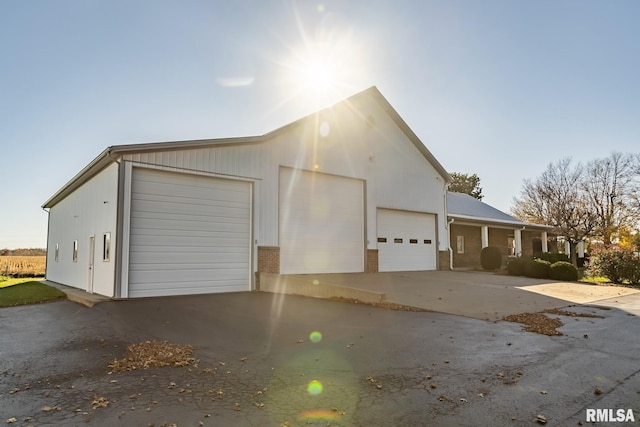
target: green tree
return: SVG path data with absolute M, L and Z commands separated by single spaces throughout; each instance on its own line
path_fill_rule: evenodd
M 482 193 L 482 189 L 480 186 L 480 178 L 475 174 L 470 175 L 464 173 L 452 172 L 450 174 L 453 179 L 452 183 L 449 187 L 449 191 L 467 194 L 481 201 L 483 197 Z

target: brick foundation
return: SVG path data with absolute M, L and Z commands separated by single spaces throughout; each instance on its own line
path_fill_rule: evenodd
M 367 249 L 366 260 L 366 272 L 378 272 L 379 270 L 378 257 L 378 250 L 376 249 Z
M 439 251 L 438 254 L 438 270 L 445 271 L 450 270 L 450 260 L 449 251 Z
M 265 246 L 261 247 L 259 245 L 258 250 L 258 264 L 257 271 L 267 273 L 274 273 L 278 274 L 280 271 L 280 247 L 269 247 Z

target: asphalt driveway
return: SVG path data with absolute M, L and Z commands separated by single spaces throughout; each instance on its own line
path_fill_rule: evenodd
M 537 414 L 546 416 L 549 425 L 574 425 L 585 420 L 587 408 L 631 409 L 640 420 L 640 319 L 624 309 L 589 306 L 571 307 L 577 312 L 596 314 L 603 318 L 564 317 L 563 336 L 551 337 L 523 332 L 519 323 L 491 322 L 439 313 L 390 311 L 369 306 L 294 296 L 255 292 L 105 302 L 89 308 L 68 301 L 0 309 L 0 421 L 12 420 L 11 425 L 164 426 L 236 425 L 241 426 L 350 425 L 359 426 L 414 425 L 532 425 Z M 154 368 L 121 373 L 109 373 L 108 362 L 123 357 L 127 345 L 154 339 L 195 346 L 198 366 Z M 630 308 L 640 305 L 637 295 L 618 298 Z M 92 409 L 92 402 L 100 397 L 109 405 Z M 316 330 L 322 334 L 322 340 L 312 343 L 309 335 Z

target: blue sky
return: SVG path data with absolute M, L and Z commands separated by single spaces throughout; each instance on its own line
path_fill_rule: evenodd
M 487 203 L 508 212 L 525 179 L 537 177 L 548 164 L 568 155 L 581 162 L 619 152 L 640 152 L 640 1 L 489 0 L 391 1 L 362 0 L 314 1 L 268 0 L 260 1 L 0 0 L 0 141 L 3 177 L 1 189 L 0 248 L 45 247 L 47 215 L 39 206 L 107 146 L 132 143 L 255 135 L 267 132 L 375 84 L 447 170 L 479 174 Z M 325 80 L 314 84 L 307 76 L 314 67 L 324 67 Z

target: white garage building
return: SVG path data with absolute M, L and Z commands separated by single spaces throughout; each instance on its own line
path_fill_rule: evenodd
M 106 149 L 42 206 L 49 211 L 46 279 L 111 297 L 124 298 L 253 290 L 259 272 L 287 274 L 427 270 L 448 267 L 448 235 L 446 225 L 446 189 L 450 176 L 374 86 L 335 105 L 262 136 L 113 146 Z

